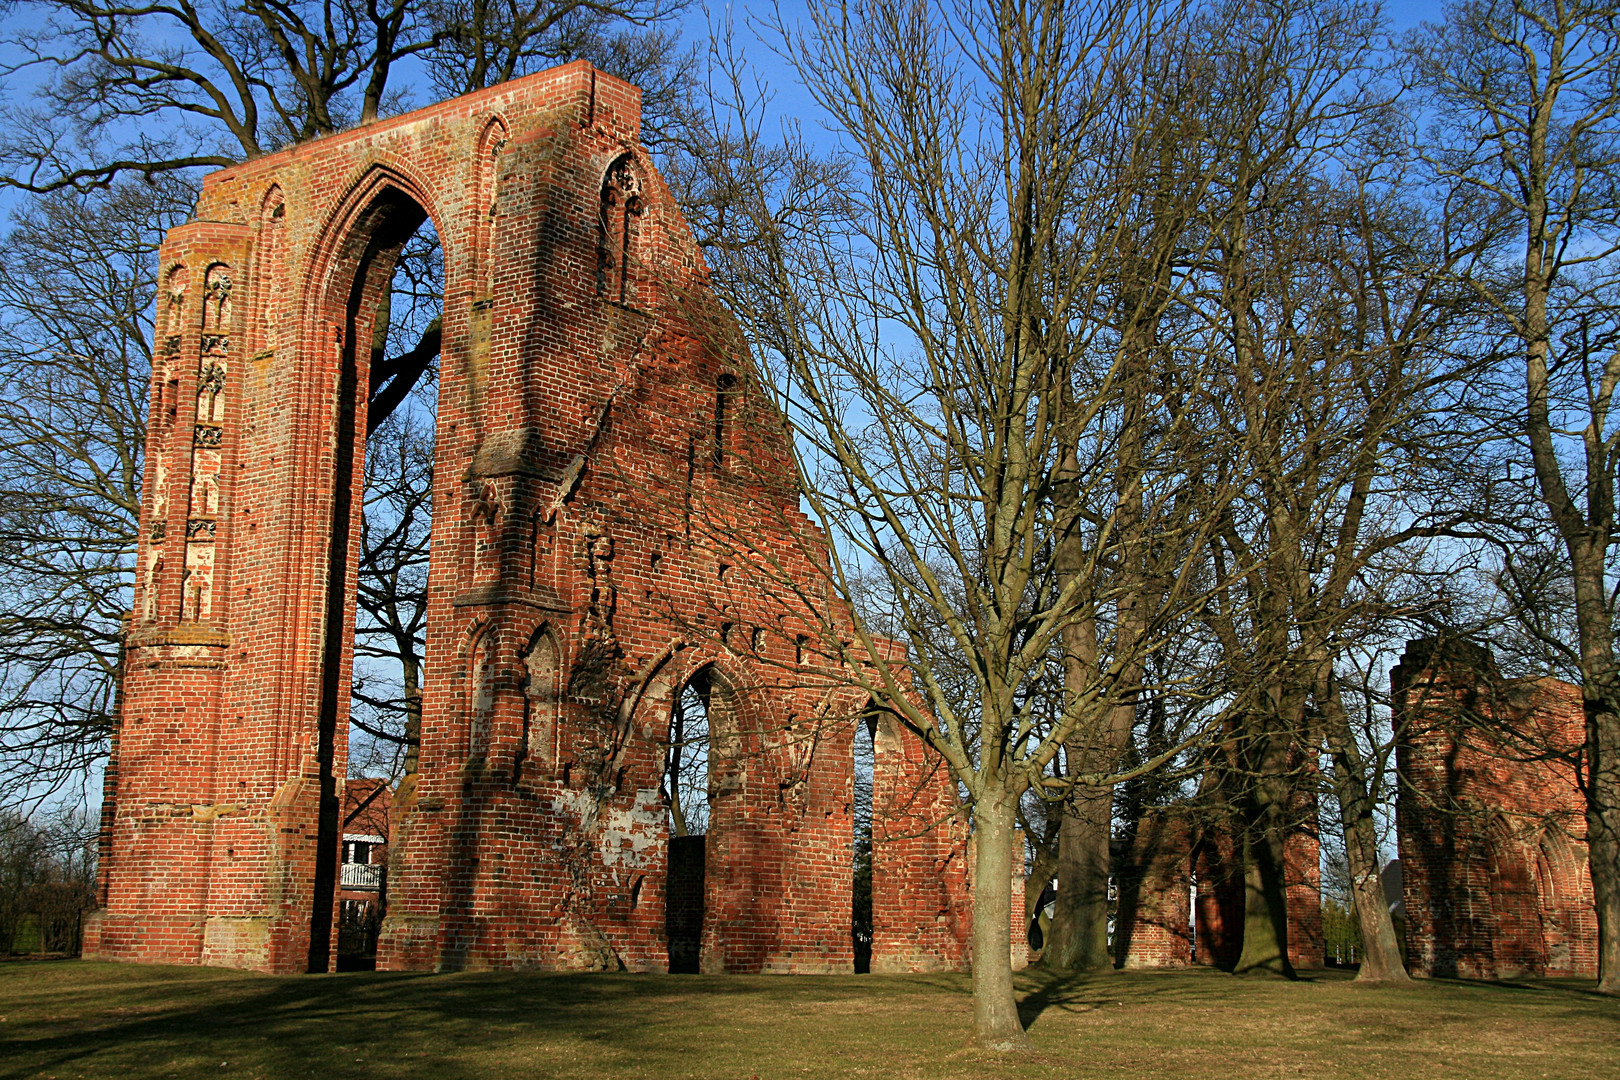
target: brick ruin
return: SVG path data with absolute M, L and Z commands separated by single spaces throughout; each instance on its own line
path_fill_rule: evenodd
M 1486 650 L 1460 641 L 1411 641 L 1391 680 L 1397 714 L 1408 726 L 1396 748 L 1400 786 L 1397 819 L 1405 907 L 1408 964 L 1414 975 L 1485 979 L 1567 975 L 1597 977 L 1597 926 L 1585 841 L 1585 803 L 1576 771 L 1586 731 L 1581 689 L 1556 679 L 1504 679 Z
M 1396 723 L 1398 873 L 1386 876 L 1403 884 L 1390 903 L 1402 902 L 1408 968 L 1416 976 L 1485 979 L 1554 976 L 1597 977 L 1597 925 L 1585 840 L 1585 802 L 1577 771 L 1586 730 L 1581 689 L 1557 678 L 1504 679 L 1487 651 L 1464 641 L 1411 641 L 1391 677 Z M 1196 963 L 1231 968 L 1242 946 L 1243 889 L 1238 830 L 1219 804 L 1202 798 L 1147 813 L 1133 836 L 1115 842 L 1117 894 L 1116 963 L 1122 967 L 1174 967 Z M 1324 961 L 1315 806 L 1301 803 L 1287 847 L 1289 953 L 1295 968 L 1321 967 Z
M 955 970 L 966 965 L 971 916 L 968 844 L 948 777 L 916 738 L 816 671 L 816 627 L 836 620 L 816 530 L 799 514 L 786 438 L 705 284 L 702 258 L 671 196 L 639 145 L 639 91 L 580 62 L 219 171 L 206 179 L 194 217 L 163 244 L 135 602 L 127 638 L 123 709 L 104 797 L 100 908 L 85 927 L 86 956 L 285 971 L 332 970 L 348 906 L 384 900 L 359 886 L 386 857 L 386 917 L 367 931 L 379 968 L 527 968 L 805 972 L 852 971 L 853 744 L 864 726 L 873 737 L 872 971 Z M 1414 642 L 1395 677 L 1396 704 L 1411 724 L 1401 746 L 1399 828 L 1412 970 L 1435 975 L 1593 974 L 1596 938 L 1579 791 L 1570 762 L 1582 728 L 1579 690 L 1553 680 L 1502 680 L 1485 658 Z M 446 262 L 420 768 L 387 796 L 386 829 L 348 817 L 374 788 L 345 782 L 365 432 L 387 402 L 371 369 L 374 325 L 402 244 L 431 218 Z M 1119 852 L 1119 965 L 1230 964 L 1240 946 L 1242 887 L 1232 824 L 1191 807 L 1151 814 Z M 675 700 L 700 686 L 712 727 L 707 834 L 672 839 L 659 783 Z M 1323 963 L 1314 806 L 1288 844 L 1290 949 L 1296 968 Z M 715 529 L 743 532 L 787 588 L 760 588 Z M 1506 718 L 1538 733 L 1538 749 L 1501 737 Z
M 1207 965 L 1230 971 L 1237 964 L 1242 948 L 1245 896 L 1241 822 L 1228 804 L 1207 796 L 1146 812 L 1133 834 L 1115 839 L 1113 849 L 1116 912 L 1113 948 L 1116 967 L 1132 969 Z M 1320 849 L 1315 798 L 1298 798 L 1283 852 L 1289 961 L 1296 970 L 1320 969 L 1325 962 L 1321 900 Z
M 787 438 L 706 286 L 701 253 L 639 141 L 639 91 L 579 62 L 216 172 L 206 178 L 194 217 L 163 243 L 147 461 L 121 724 L 105 790 L 101 907 L 86 931 L 87 956 L 290 972 L 331 970 L 349 884 L 342 881 L 348 725 L 365 434 L 383 406 L 371 346 L 401 245 L 431 218 L 446 261 L 420 767 L 390 794 L 386 912 L 375 937 L 376 965 L 386 969 L 520 968 L 809 972 L 851 971 L 853 741 L 863 723 L 873 730 L 872 970 L 950 970 L 964 966 L 971 918 L 966 839 L 949 778 L 914 736 L 814 671 L 817 628 L 839 617 L 826 587 L 823 539 L 799 513 Z M 711 725 L 708 831 L 673 846 L 660 784 L 674 701 L 700 687 Z M 771 560 L 779 589 L 760 588 L 716 537 L 730 527 Z

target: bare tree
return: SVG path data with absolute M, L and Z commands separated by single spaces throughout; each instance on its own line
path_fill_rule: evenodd
M 634 82 L 652 81 L 655 89 L 662 89 L 662 80 L 679 48 L 673 35 L 659 28 L 644 34 L 632 28 L 653 27 L 683 12 L 689 0 L 422 0 L 419 18 L 434 30 L 434 39 L 427 51 L 427 66 L 434 89 L 447 97 L 479 90 L 581 56 Z
M 1062 695 L 1054 720 L 1034 704 L 1033 686 L 1061 677 L 1063 630 L 1089 611 L 1115 626 L 1118 596 L 1107 583 L 1083 598 L 1079 575 L 1060 584 L 1052 569 L 1051 546 L 1083 506 L 1118 504 L 1088 487 L 1064 506 L 1055 499 L 1056 474 L 1068 438 L 1100 448 L 1117 437 L 1122 365 L 1108 332 L 1123 320 L 1112 280 L 1141 156 L 1140 114 L 1117 93 L 1156 28 L 1177 16 L 1173 8 L 1054 1 L 979 8 L 946 4 L 811 6 L 805 30 L 782 33 L 785 52 L 844 143 L 850 183 L 837 200 L 805 198 L 801 172 L 750 174 L 749 148 L 763 144 L 743 109 L 732 113 L 749 228 L 760 242 L 718 262 L 716 278 L 779 395 L 782 417 L 796 433 L 807 501 L 834 541 L 820 554 L 836 591 L 848 597 L 859 574 L 881 579 L 904 657 L 859 617 L 851 625 L 821 604 L 825 676 L 858 685 L 943 756 L 971 813 L 975 833 L 973 963 L 976 1038 L 985 1047 L 1025 1046 L 1009 968 L 1009 887 L 1019 800 L 1031 789 L 1061 797 L 1072 783 L 1106 783 L 1104 776 L 1054 776 L 1060 753 L 1117 698 L 1140 655 L 1161 649 L 1197 608 L 1198 564 L 1221 490 L 1210 481 L 1227 450 L 1202 422 L 1209 405 L 1197 365 L 1159 369 L 1173 384 L 1154 394 L 1154 427 L 1142 437 L 1155 480 L 1142 488 L 1142 518 L 1156 522 L 1156 601 L 1141 633 L 1124 642 L 1112 631 L 1084 691 Z M 770 553 L 753 550 L 743 559 L 770 589 Z M 1123 529 L 1116 510 L 1086 527 L 1108 534 Z M 1100 567 L 1119 549 L 1107 540 L 1087 547 Z M 746 548 L 746 538 L 717 530 L 711 541 Z M 1114 492 L 1112 470 L 1084 481 Z
M 175 181 L 155 185 L 123 184 L 91 195 L 63 193 L 24 208 L 0 249 L 0 527 L 0 803 L 35 800 L 81 785 L 103 753 L 114 722 L 122 629 L 136 538 L 155 285 L 148 266 L 166 227 L 184 221 L 193 193 Z
M 1126 71 L 1111 92 L 1137 114 L 1128 125 L 1128 144 L 1096 149 L 1124 167 L 1115 181 L 1128 209 L 1117 249 L 1105 274 L 1112 279 L 1113 305 L 1102 364 L 1075 366 L 1053 498 L 1068 520 L 1054 541 L 1053 567 L 1059 589 L 1075 588 L 1081 613 L 1063 632 L 1063 678 L 1069 694 L 1091 712 L 1063 753 L 1067 775 L 1109 775 L 1128 745 L 1140 703 L 1174 692 L 1143 685 L 1151 651 L 1140 648 L 1179 570 L 1181 553 L 1158 539 L 1206 508 L 1196 500 L 1166 496 L 1160 484 L 1177 476 L 1163 467 L 1162 425 L 1186 409 L 1187 384 L 1178 373 L 1198 351 L 1196 331 L 1203 319 L 1183 293 L 1207 238 L 1194 224 L 1222 164 L 1193 132 L 1202 102 L 1208 99 L 1214 74 L 1207 42 L 1219 38 L 1228 15 L 1218 12 L 1160 24 L 1151 49 Z M 1062 810 L 1056 856 L 1057 890 L 1041 963 L 1056 970 L 1091 970 L 1112 966 L 1108 930 L 1115 792 L 1112 786 L 1075 783 Z M 1098 425 L 1091 404 L 1110 381 L 1118 385 L 1110 422 Z M 1098 487 L 1083 478 L 1108 475 L 1113 483 Z M 1096 698 L 1100 679 L 1113 682 L 1112 691 Z M 1116 674 L 1110 667 L 1115 656 L 1129 658 Z
M 126 173 L 145 175 L 225 166 L 379 117 L 405 100 L 390 84 L 397 64 L 414 58 L 427 62 L 435 89 L 448 96 L 481 88 L 593 50 L 654 71 L 664 52 L 613 37 L 613 26 L 648 26 L 667 20 L 683 7 L 672 0 L 344 0 L 277 0 L 111 3 L 104 0 L 30 0 L 13 6 L 5 44 L 18 59 L 0 70 L 10 80 L 13 100 L 0 150 L 1 182 L 33 192 L 101 186 Z
M 1447 229 L 1400 197 L 1399 170 L 1376 158 L 1349 162 L 1303 189 L 1284 190 L 1290 209 L 1284 235 L 1256 236 L 1256 247 L 1283 242 L 1288 252 L 1262 255 L 1267 281 L 1252 326 L 1260 369 L 1242 373 L 1232 389 L 1247 428 L 1262 446 L 1223 543 L 1253 568 L 1243 582 L 1259 621 L 1249 627 L 1217 622 L 1250 709 L 1275 713 L 1275 729 L 1292 733 L 1294 755 L 1309 762 L 1325 739 L 1366 955 L 1361 981 L 1402 980 L 1405 974 L 1381 886 L 1375 808 L 1390 743 L 1376 743 L 1368 760 L 1342 696 L 1338 674 L 1347 647 L 1387 636 L 1395 625 L 1434 606 L 1420 568 L 1430 538 L 1452 534 L 1472 511 L 1464 494 L 1446 490 L 1447 461 L 1466 454 L 1478 434 L 1435 419 L 1452 414 L 1450 388 L 1471 369 L 1443 347 L 1469 312 L 1469 298 L 1449 286 L 1456 256 L 1440 251 Z M 1250 785 L 1274 782 L 1252 755 L 1239 767 Z M 1249 949 L 1247 924 L 1244 963 L 1262 963 L 1267 957 Z M 1314 787 L 1314 769 L 1296 777 Z
M 1620 310 L 1615 304 L 1620 260 L 1620 31 L 1612 5 L 1581 0 L 1473 0 L 1450 7 L 1443 23 L 1422 29 L 1410 41 L 1411 71 L 1435 113 L 1429 156 L 1437 180 L 1473 194 L 1515 228 L 1494 250 L 1504 272 L 1468 278 L 1522 359 L 1521 408 L 1513 431 L 1559 543 L 1572 590 L 1587 726 L 1580 779 L 1587 803 L 1587 841 L 1598 916 L 1600 990 L 1620 994 L 1620 668 L 1615 649 L 1615 592 L 1611 579 L 1620 524 L 1615 516 L 1620 443 L 1612 411 L 1620 373 Z
M 428 561 L 432 513 L 433 431 L 415 410 L 398 410 L 367 439 L 365 466 L 365 501 L 362 513 L 360 569 L 356 582 L 355 676 L 351 692 L 351 722 L 360 737 L 351 735 L 349 769 L 351 776 L 386 776 L 394 781 L 416 771 L 420 733 Z

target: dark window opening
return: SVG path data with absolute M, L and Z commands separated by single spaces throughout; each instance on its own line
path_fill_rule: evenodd
M 706 835 L 710 820 L 711 773 L 710 764 L 710 703 L 713 685 L 707 667 L 694 675 L 676 696 L 672 710 L 661 787 L 668 814 L 670 836 L 666 880 L 666 929 L 670 973 L 697 974 L 699 969 L 703 925 L 706 870 Z
M 734 395 L 737 381 L 733 375 L 725 374 L 718 377 L 715 402 L 713 462 L 716 469 L 723 468 L 725 463 L 727 438 L 727 416 L 730 398 Z

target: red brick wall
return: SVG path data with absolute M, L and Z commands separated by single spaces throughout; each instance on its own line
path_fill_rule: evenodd
M 1211 799 L 1146 813 L 1134 837 L 1116 844 L 1115 859 L 1118 902 L 1115 943 L 1116 963 L 1124 967 L 1180 966 L 1194 962 L 1229 969 L 1235 966 L 1243 948 L 1244 892 L 1240 824 L 1226 805 Z M 1320 855 L 1315 797 L 1302 792 L 1295 799 L 1294 823 L 1285 842 L 1285 878 L 1289 961 L 1299 970 L 1321 969 L 1325 962 L 1320 890 Z M 1196 931 L 1191 933 L 1194 880 L 1196 884 Z
M 443 241 L 446 269 L 420 769 L 394 795 L 387 916 L 377 958 L 381 968 L 518 967 L 664 969 L 667 831 L 658 782 L 671 700 L 692 674 L 710 665 L 727 746 L 715 759 L 701 963 L 705 971 L 850 971 L 852 728 L 796 642 L 819 622 L 806 597 L 826 605 L 824 540 L 799 513 L 783 426 L 751 382 L 747 359 L 705 286 L 703 261 L 670 195 L 638 146 L 640 92 L 579 62 L 263 158 L 207 177 L 193 222 L 171 232 L 160 254 L 159 348 L 123 716 L 107 816 L 106 902 L 90 937 L 99 956 L 293 971 L 332 964 L 319 942 L 332 934 L 346 740 L 371 322 L 399 245 L 425 212 Z M 969 900 L 949 782 L 912 738 L 897 732 L 879 749 L 877 786 L 891 795 L 874 874 L 877 959 L 892 969 L 960 966 Z M 717 448 L 715 414 L 723 375 L 735 379 Z M 752 575 L 733 568 L 750 560 L 776 569 Z
M 1397 818 L 1405 903 L 1408 964 L 1415 975 L 1492 979 L 1532 975 L 1595 975 L 1597 930 L 1585 843 L 1584 801 L 1576 782 L 1572 756 L 1584 739 L 1584 713 L 1580 688 L 1554 679 L 1503 680 L 1486 650 L 1462 642 L 1412 641 L 1392 678 L 1397 715 L 1405 724 L 1397 749 L 1400 787 Z
M 1145 814 L 1134 836 L 1115 845 L 1114 868 L 1117 902 L 1115 928 L 1116 965 L 1128 968 L 1185 966 L 1192 963 L 1191 898 L 1194 830 L 1185 812 L 1165 811 Z
M 969 956 L 972 930 L 971 873 L 966 827 L 959 816 L 949 774 L 942 762 L 890 715 L 879 716 L 875 740 L 873 855 L 873 973 L 921 972 L 959 969 Z M 1022 877 L 1022 845 L 1015 854 L 1015 868 Z

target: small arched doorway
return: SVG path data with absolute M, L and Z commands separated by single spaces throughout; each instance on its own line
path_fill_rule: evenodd
M 853 876 L 851 926 L 855 974 L 870 973 L 874 938 L 873 871 L 873 829 L 875 746 L 879 714 L 874 706 L 869 705 L 856 719 L 852 739 L 852 836 L 851 847 Z

